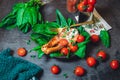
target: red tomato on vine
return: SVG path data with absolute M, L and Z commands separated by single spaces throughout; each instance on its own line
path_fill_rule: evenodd
M 86 5 L 83 3 L 79 3 L 77 7 L 77 9 L 81 12 L 85 11 L 86 9 Z
M 96 0 L 88 0 L 88 4 L 95 5 L 96 4 Z

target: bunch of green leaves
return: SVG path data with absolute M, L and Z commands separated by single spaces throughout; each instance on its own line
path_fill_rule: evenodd
M 39 11 L 40 7 L 42 4 L 40 0 L 31 0 L 28 2 L 20 3 L 16 3 L 13 7 L 12 11 L 6 16 L 4 17 L 0 23 L 0 27 L 2 27 L 8 30 L 12 29 L 16 27 L 19 27 L 17 28 L 23 32 L 23 33 L 27 33 L 35 24 L 40 23 L 41 23 L 41 18 L 42 20 L 41 15 Z
M 109 33 L 105 30 L 101 30 L 100 33 L 100 38 L 104 46 L 108 48 L 109 46 L 110 48 L 110 37 Z
M 79 43 L 77 43 L 78 47 L 78 49 L 75 53 L 75 55 L 79 57 L 80 58 L 84 58 L 85 57 L 87 44 L 90 42 L 90 36 L 88 32 L 86 32 L 82 26 L 81 26 L 77 28 L 80 34 L 85 37 L 85 40 L 83 42 Z
M 38 52 L 38 57 L 41 58 L 44 53 L 41 51 L 41 47 L 48 42 L 49 42 L 49 40 L 55 36 L 56 34 L 57 36 L 57 32 L 52 31 L 51 28 L 53 29 L 53 28 L 57 29 L 58 28 L 64 27 L 68 27 L 73 24 L 75 23 L 72 19 L 68 18 L 69 19 L 65 19 L 65 18 L 59 10 L 56 10 L 56 21 L 54 22 L 43 22 L 42 24 L 38 24 L 34 25 L 34 27 L 32 29 L 31 39 L 37 43 L 39 45 L 37 47 L 33 48 L 33 50 Z M 63 56 L 58 52 L 53 52 L 55 53 L 51 53 L 50 56 L 51 57 L 58 57 Z
M 51 38 L 57 34 L 57 33 L 50 30 L 52 28 L 50 27 L 55 28 L 59 27 L 59 25 L 57 23 L 53 22 L 46 22 L 46 23 L 33 25 L 35 26 L 32 28 L 32 32 L 31 36 L 30 36 L 32 40 L 36 42 L 36 43 L 39 45 L 34 48 L 33 47 L 33 51 L 37 51 L 38 53 L 38 57 L 41 58 L 44 53 L 42 52 L 41 47 L 48 42 Z

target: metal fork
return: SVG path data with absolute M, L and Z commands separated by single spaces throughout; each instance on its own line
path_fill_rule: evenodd
M 92 24 L 95 22 L 91 20 L 92 21 L 88 21 L 76 24 L 71 25 L 70 28 L 75 27 L 82 26 L 80 25 Z M 58 33 L 62 31 L 62 29 L 63 29 L 68 27 L 65 27 L 61 28 L 50 28 L 50 30 L 54 32 L 58 32 Z

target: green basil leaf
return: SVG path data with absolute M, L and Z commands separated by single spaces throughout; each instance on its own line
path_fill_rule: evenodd
M 47 40 L 42 38 L 37 39 L 35 40 L 37 44 L 41 46 L 45 44 L 46 42 L 47 44 Z
M 85 57 L 86 45 L 81 45 L 83 46 L 79 46 L 79 48 L 75 53 L 75 55 L 79 57 L 80 58 L 84 58 Z
M 24 29 L 25 24 L 21 24 L 23 25 L 18 26 L 19 31 L 20 30 Z
M 40 59 L 44 54 L 41 50 L 41 49 L 37 51 L 38 53 L 38 58 Z
M 41 49 L 41 46 L 37 46 L 35 47 L 31 50 L 36 51 Z
M 24 34 L 25 33 L 26 33 L 30 30 L 30 26 L 32 26 L 28 23 L 26 23 L 25 28 Z
M 1 20 L 4 22 L 8 19 L 11 19 L 12 17 L 12 19 L 15 18 L 16 18 L 15 13 L 11 13 L 13 12 L 10 13 Z
M 100 34 L 100 38 L 104 46 L 108 48 L 109 46 L 110 48 L 110 38 L 109 33 L 105 30 L 101 30 Z
M 32 40 L 34 40 L 40 38 L 40 34 L 34 33 L 33 32 L 30 36 Z
M 0 28 L 3 27 L 4 23 L 2 22 L 0 22 Z
M 64 17 L 59 10 L 56 10 L 56 20 L 58 24 L 62 27 L 68 26 L 66 19 Z
M 30 7 L 30 13 L 32 17 L 32 21 L 34 21 L 32 23 L 33 25 L 37 23 L 38 19 L 38 16 L 39 10 L 36 9 L 36 7 Z
M 10 26 L 15 25 L 16 21 L 15 17 L 16 19 L 16 16 L 12 14 L 8 14 L 5 18 L 2 19 L 0 27 L 6 28 L 9 27 L 10 29 Z
M 38 24 L 34 25 L 34 26 L 32 30 L 34 33 L 44 33 L 45 31 L 45 26 L 47 25 L 43 24 Z
M 33 13 L 29 10 L 32 8 L 26 8 L 24 12 L 23 17 L 22 24 L 25 24 L 30 23 L 28 24 L 33 25 L 33 19 L 31 14 Z
M 22 25 L 18 26 L 18 29 L 22 31 L 23 33 L 27 33 L 30 28 L 30 24 L 28 23 L 24 24 L 20 24 Z
M 68 18 L 67 22 L 69 27 L 70 26 L 73 24 L 75 24 L 75 23 L 71 18 Z
M 19 9 L 16 16 L 17 21 L 16 24 L 18 26 L 22 25 L 23 17 L 24 13 L 26 8 L 24 7 L 20 9 Z
M 81 26 L 77 27 L 77 28 L 80 34 L 85 31 L 83 27 Z
M 47 36 L 48 35 L 56 35 L 58 33 L 56 32 L 51 31 L 51 27 L 54 27 L 48 24 L 36 24 L 33 28 L 33 32 L 36 33 L 42 34 Z
M 54 22 L 49 22 L 45 24 L 47 25 L 51 28 L 59 28 L 60 26 L 58 23 Z
M 11 25 L 5 28 L 8 30 L 10 30 L 16 27 L 16 25 Z
M 58 52 L 55 53 L 52 53 L 49 55 L 51 58 L 58 57 L 64 56 Z
M 85 38 L 85 40 L 89 40 L 90 38 L 90 36 L 88 32 L 85 31 L 80 34 L 83 35 Z
M 86 45 L 88 45 L 86 44 L 90 42 L 90 40 L 85 40 L 85 41 L 77 44 L 79 48 L 80 47 Z
M 44 21 L 40 13 L 38 13 L 38 23 L 42 23 L 40 24 L 44 23 Z

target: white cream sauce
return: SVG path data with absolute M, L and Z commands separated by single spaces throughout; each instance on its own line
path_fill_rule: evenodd
M 73 28 L 69 28 L 71 29 L 67 29 L 61 33 L 62 36 L 60 37 L 66 39 L 70 42 L 75 36 L 79 34 L 77 29 Z

